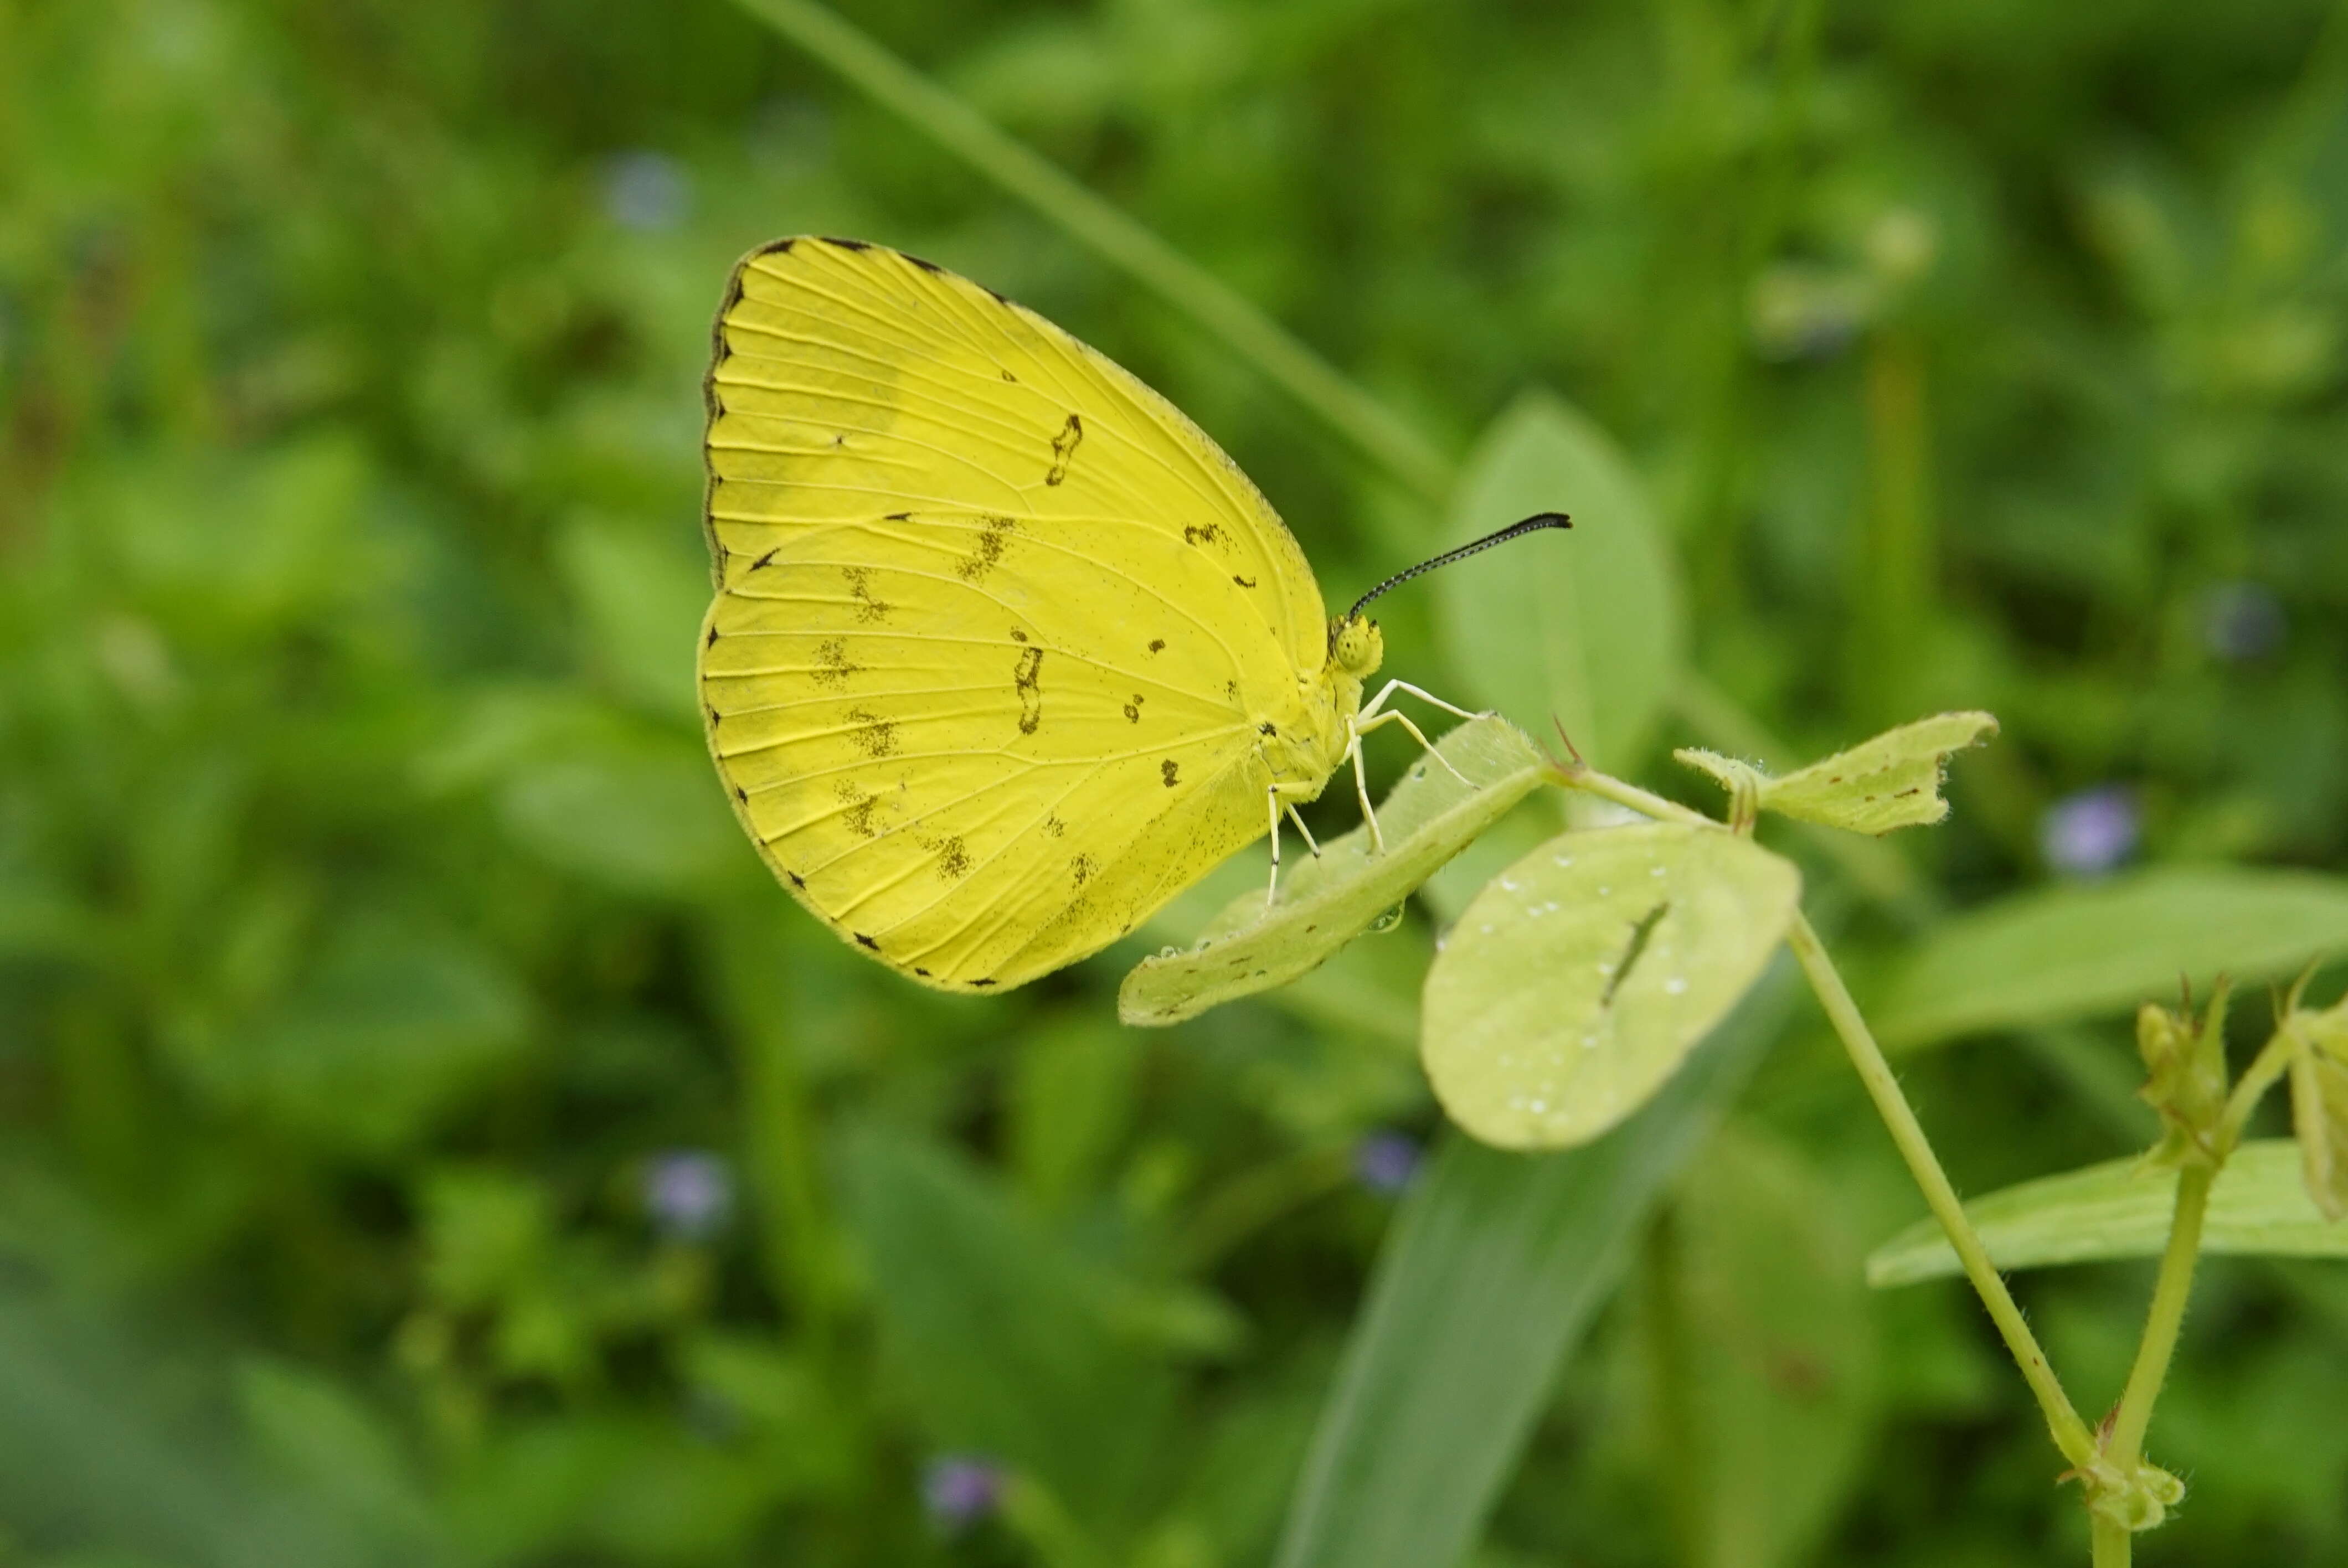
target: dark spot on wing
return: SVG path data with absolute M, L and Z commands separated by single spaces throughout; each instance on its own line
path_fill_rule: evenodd
M 758 557 L 753 565 L 753 570 L 763 569 L 770 565 L 779 552 L 779 546 L 771 548 Z
M 901 511 L 885 515 L 883 520 L 899 521 L 910 521 L 910 512 Z
M 1277 736 L 1276 725 L 1272 721 L 1264 721 L 1259 725 L 1260 733 L 1266 736 Z
M 867 794 L 850 780 L 840 780 L 835 784 L 835 794 L 843 804 L 842 819 L 850 829 L 861 837 L 870 838 L 877 836 L 879 830 L 872 818 L 879 803 L 878 797 Z
M 705 707 L 705 713 L 710 725 L 714 728 L 722 723 L 722 714 L 713 707 Z
M 820 642 L 816 651 L 817 664 L 809 672 L 810 679 L 818 685 L 837 689 L 844 686 L 852 676 L 861 672 L 862 667 L 855 664 L 849 659 L 843 640 L 833 639 Z
M 1245 589 L 1252 589 L 1257 586 L 1256 581 L 1243 576 L 1234 574 L 1231 580 L 1236 584 Z
M 1082 439 L 1083 432 L 1079 416 L 1072 412 L 1067 416 L 1066 424 L 1052 444 L 1054 460 L 1045 477 L 1046 486 L 1058 486 L 1065 481 L 1073 454 Z
M 1136 693 L 1129 702 L 1123 706 L 1123 712 L 1129 723 L 1138 723 L 1140 718 L 1140 706 L 1144 700 L 1143 694 Z
M 1014 641 L 1022 644 L 1028 642 L 1028 637 L 1024 631 L 1016 628 L 1012 628 L 1009 633 L 1010 638 Z
M 971 554 L 956 563 L 956 575 L 966 582 L 976 584 L 1001 560 L 1010 536 L 1018 527 L 1015 519 L 1004 515 L 983 516 L 978 538 Z
M 907 253 L 900 252 L 908 262 L 927 272 L 937 275 L 942 275 L 946 272 L 943 268 L 925 259 Z
M 993 988 L 999 983 L 994 978 L 974 979 L 969 983 L 974 989 Z
M 1000 373 L 1001 378 L 1006 383 L 1016 384 L 1017 379 L 1014 374 L 1007 369 L 1001 369 Z
M 873 248 L 870 242 L 850 239 L 828 236 L 823 236 L 824 242 L 838 247 L 853 251 L 860 252 Z
M 734 787 L 734 794 L 740 804 L 747 805 L 748 799 L 747 790 L 742 786 L 736 784 Z
M 972 862 L 963 841 L 959 835 L 948 835 L 939 841 L 935 847 L 938 857 L 938 869 L 942 879 L 958 880 L 970 872 Z
M 870 757 L 880 759 L 894 754 L 898 749 L 895 723 L 861 708 L 849 710 L 847 716 L 857 727 L 850 732 L 851 740 Z
M 1080 888 L 1088 881 L 1097 868 L 1097 863 L 1092 856 L 1080 854 L 1072 858 L 1069 864 L 1074 886 Z
M 1223 688 L 1225 696 L 1230 700 L 1235 702 L 1239 699 L 1240 692 L 1236 680 L 1227 680 Z
M 788 253 L 797 241 L 797 237 L 788 237 L 770 241 L 752 252 L 753 257 L 759 256 Z
M 707 629 L 705 643 L 705 647 L 713 646 L 720 634 L 714 624 Z
M 916 966 L 913 972 L 919 977 L 926 979 L 931 977 L 931 973 L 928 969 Z
M 1017 726 L 1023 734 L 1034 734 L 1041 723 L 1040 664 L 1043 651 L 1040 648 L 1030 648 L 1022 653 L 1014 667 L 1014 691 L 1022 708 Z
M 1162 760 L 1160 766 L 1161 779 L 1164 785 L 1169 788 L 1174 787 L 1179 780 L 1179 764 L 1174 759 Z
M 1217 542 L 1221 537 L 1219 526 L 1210 523 L 1203 526 L 1186 526 L 1183 529 L 1183 536 L 1186 542 L 1194 545 Z
M 1041 825 L 1045 835 L 1056 839 L 1065 835 L 1066 825 L 1054 815 L 1047 815 Z
M 1162 651 L 1167 645 L 1164 639 L 1154 639 L 1148 645 L 1148 651 L 1153 654 Z
M 797 873 L 786 870 L 784 874 L 794 888 L 804 890 L 806 886 L 804 879 Z
M 850 596 L 854 604 L 856 619 L 860 622 L 871 622 L 884 620 L 893 606 L 875 599 L 870 589 L 871 569 L 860 566 L 849 566 L 841 569 L 849 588 Z
M 860 932 L 852 933 L 856 943 L 876 953 L 880 951 L 879 944 L 870 936 Z

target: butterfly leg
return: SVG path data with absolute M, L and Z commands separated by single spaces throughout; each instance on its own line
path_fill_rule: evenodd
M 1297 811 L 1292 802 L 1285 805 L 1285 814 L 1304 839 L 1313 856 L 1316 859 L 1321 858 L 1321 851 L 1307 825 Z
M 1278 783 L 1267 785 L 1267 805 L 1270 827 L 1271 867 L 1266 900 L 1267 909 L 1275 904 L 1281 856 L 1280 843 L 1282 813 Z
M 1385 849 L 1382 831 L 1367 790 L 1361 737 L 1364 727 L 1357 719 L 1349 722 L 1348 752 L 1355 776 L 1357 795 L 1364 819 L 1370 830 L 1374 854 L 1383 854 Z
M 1354 727 L 1356 745 L 1360 735 L 1371 730 L 1391 723 L 1399 725 L 1417 742 L 1436 761 L 1462 783 L 1473 787 L 1474 784 L 1437 750 L 1413 721 L 1398 711 L 1390 709 L 1375 713 L 1365 722 L 1357 718 Z
M 1484 716 L 1466 712 L 1406 682 L 1392 679 L 1355 716 L 1355 736 L 1389 722 L 1399 723 L 1455 778 L 1472 786 L 1473 783 L 1427 741 L 1423 733 L 1397 710 L 1388 709 L 1385 702 L 1398 691 L 1407 692 L 1449 712 L 1471 720 Z
M 1470 712 L 1407 682 L 1395 679 L 1388 682 L 1363 710 L 1365 715 L 1374 716 L 1384 709 L 1390 697 L 1398 691 L 1416 697 L 1434 706 L 1466 719 L 1493 716 L 1488 712 Z
M 1303 835 L 1313 857 L 1317 859 L 1322 855 L 1317 843 L 1293 804 L 1281 799 L 1282 784 L 1275 782 L 1267 786 L 1267 803 L 1270 824 L 1272 868 L 1267 895 L 1267 907 L 1276 902 L 1280 857 L 1281 824 L 1283 814 L 1292 822 Z

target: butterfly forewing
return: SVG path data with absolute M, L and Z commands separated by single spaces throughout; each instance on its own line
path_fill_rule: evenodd
M 722 584 L 703 638 L 702 686 L 714 753 L 746 824 L 777 873 L 844 935 L 917 978 L 957 988 L 1014 985 L 1098 948 L 1265 827 L 1260 723 L 1305 723 L 1302 692 L 1322 659 L 1320 597 L 1294 542 L 1238 470 L 1154 393 L 1048 324 L 963 281 L 881 249 L 801 240 L 748 259 L 725 313 L 710 381 L 710 524 Z

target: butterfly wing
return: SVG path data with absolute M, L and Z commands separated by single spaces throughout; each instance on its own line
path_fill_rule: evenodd
M 1294 540 L 1238 468 L 1169 403 L 1054 325 L 966 281 L 880 247 L 801 238 L 746 258 L 720 316 L 709 386 L 707 518 L 719 589 L 703 635 L 701 685 L 711 747 L 747 828 L 778 876 L 835 928 L 902 971 L 950 989 L 1015 985 L 1103 947 L 1266 827 L 1263 726 L 1308 724 L 1304 693 L 1325 658 L 1325 621 L 1317 587 Z

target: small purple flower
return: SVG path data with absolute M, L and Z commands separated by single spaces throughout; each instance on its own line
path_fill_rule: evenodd
M 924 1469 L 922 1485 L 923 1505 L 933 1522 L 950 1533 L 964 1530 L 991 1515 L 1000 1503 L 1004 1478 L 1000 1467 L 983 1458 L 968 1455 L 942 1455 L 932 1460 Z
M 623 228 L 653 233 L 674 229 L 685 216 L 691 196 L 686 174 L 674 159 L 654 151 L 637 149 L 616 155 L 605 167 L 602 201 L 607 217 Z
M 655 1227 L 671 1239 L 695 1241 L 706 1239 L 723 1227 L 731 1215 L 735 1195 L 733 1177 L 726 1161 L 710 1151 L 685 1149 L 664 1152 L 646 1162 L 642 1179 L 642 1201 Z
M 2093 877 L 2106 874 L 2128 858 L 2137 844 L 2140 824 L 2135 795 L 2124 786 L 2105 784 L 2068 795 L 2052 804 L 2041 819 L 2040 844 L 2047 864 L 2059 873 L 2075 877 Z
M 1419 1143 L 1406 1134 L 1392 1131 L 1380 1131 L 1362 1137 L 1354 1149 L 1354 1170 L 1357 1180 L 1371 1192 L 1390 1196 L 1401 1194 L 1413 1179 L 1423 1155 Z
M 2214 657 L 2230 663 L 2255 662 L 2281 651 L 2288 630 L 2288 616 L 2279 598 L 2264 585 L 2250 581 L 2230 581 L 2213 585 L 2204 592 L 2201 601 L 2203 639 Z

